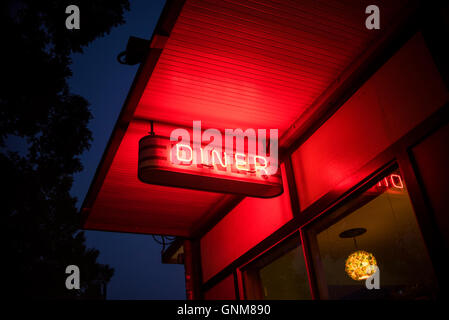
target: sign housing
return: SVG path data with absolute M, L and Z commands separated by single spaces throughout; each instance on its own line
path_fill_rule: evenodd
M 280 169 L 274 174 L 269 175 L 265 169 L 269 159 L 261 156 L 238 153 L 227 154 L 221 150 L 212 149 L 207 155 L 203 148 L 172 141 L 168 138 L 154 135 L 149 135 L 142 138 L 139 142 L 138 178 L 145 183 L 194 189 L 213 192 L 237 194 L 254 197 L 267 198 L 279 196 L 283 191 Z M 193 161 L 196 154 L 199 160 L 198 162 Z

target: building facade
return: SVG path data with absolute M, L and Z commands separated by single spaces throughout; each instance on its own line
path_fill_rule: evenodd
M 448 52 L 444 44 L 449 37 L 449 8 L 416 1 L 378 2 L 381 19 L 380 30 L 368 30 L 365 24 L 367 4 L 362 1 L 188 1 L 168 1 L 150 44 L 151 48 L 140 68 L 83 206 L 84 228 L 89 229 L 177 236 L 176 240 L 162 253 L 163 262 L 185 264 L 187 298 L 194 299 L 431 299 L 444 295 L 445 264 L 449 246 L 449 206 L 445 200 L 449 195 L 449 93 Z M 155 184 L 144 183 L 137 178 L 138 141 L 146 135 L 151 120 L 157 135 L 168 137 L 174 128 L 188 128 L 194 120 L 201 120 L 204 128 L 254 128 L 279 129 L 279 155 L 283 194 L 268 199 L 245 196 L 230 187 L 227 192 L 209 192 L 207 183 L 182 189 L 172 181 Z M 368 288 L 366 278 L 375 286 Z

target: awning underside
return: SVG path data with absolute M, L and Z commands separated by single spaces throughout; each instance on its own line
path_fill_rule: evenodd
M 88 229 L 128 232 L 190 236 L 221 206 L 229 199 L 228 195 L 145 184 L 137 179 L 138 140 L 149 132 L 149 120 L 154 120 L 157 134 L 168 134 L 170 128 L 181 126 L 192 127 L 192 120 L 201 120 L 204 128 L 279 129 L 280 137 L 300 117 L 380 35 L 407 1 L 375 1 L 381 10 L 382 30 L 366 30 L 366 1 L 329 1 L 305 0 L 301 1 L 235 0 L 217 1 L 187 0 L 175 24 L 137 106 L 103 181 L 94 181 L 99 187 L 97 192 L 89 192 L 87 199 L 90 206 L 82 208 L 87 216 L 84 227 Z

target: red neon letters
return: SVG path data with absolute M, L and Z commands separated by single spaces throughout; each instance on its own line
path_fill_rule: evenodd
M 189 165 L 197 164 L 203 166 L 214 168 L 219 166 L 223 168 L 231 167 L 234 163 L 237 170 L 251 172 L 264 176 L 268 175 L 267 169 L 268 161 L 266 157 L 255 155 L 247 155 L 243 153 L 236 153 L 232 155 L 229 155 L 224 152 L 219 151 L 215 149 L 209 150 L 199 147 L 199 158 L 195 163 L 194 158 L 195 152 L 189 144 L 178 143 L 173 147 L 172 156 L 172 163 L 176 164 Z
M 378 182 L 377 185 L 379 187 L 387 187 L 387 188 L 391 187 L 399 189 L 404 189 L 404 184 L 403 184 L 401 176 L 397 174 L 391 174 Z

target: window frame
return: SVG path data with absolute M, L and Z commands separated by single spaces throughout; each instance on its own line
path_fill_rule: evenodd
M 322 231 L 333 225 L 342 219 L 351 214 L 356 210 L 377 197 L 364 196 L 362 195 L 384 177 L 398 170 L 403 174 L 400 169 L 398 162 L 394 161 L 381 170 L 369 177 L 362 185 L 347 196 L 344 201 L 340 202 L 336 205 L 332 206 L 326 210 L 318 217 L 301 228 L 301 232 L 307 240 L 308 251 L 315 253 L 309 256 L 310 270 L 311 276 L 309 280 L 314 283 L 316 299 L 329 300 L 328 286 L 321 261 L 320 253 L 317 239 L 317 235 Z M 415 208 L 412 203 L 414 217 L 415 217 L 419 231 L 422 231 Z M 411 203 L 412 201 L 406 179 L 402 176 L 403 181 L 407 187 L 408 195 Z M 429 257 L 432 263 L 430 255 L 429 249 L 423 236 L 423 243 L 429 254 Z M 338 210 L 348 204 L 351 205 L 343 211 Z M 431 267 L 434 267 L 433 262 Z
M 238 268 L 238 274 L 240 275 L 241 287 L 241 295 L 243 299 L 248 300 L 247 290 L 250 288 L 254 293 L 252 300 L 257 299 L 263 299 L 262 291 L 259 276 L 256 272 L 266 266 L 288 253 L 295 248 L 299 249 L 303 255 L 304 253 L 301 235 L 299 230 L 295 230 L 273 246 L 266 250 Z M 309 286 L 310 295 L 312 299 L 312 294 L 310 288 L 310 282 L 308 277 L 307 285 Z M 305 255 L 304 260 L 307 273 L 308 272 L 306 259 Z M 249 275 L 249 272 L 254 272 L 254 275 Z M 251 283 L 251 285 L 247 284 Z

